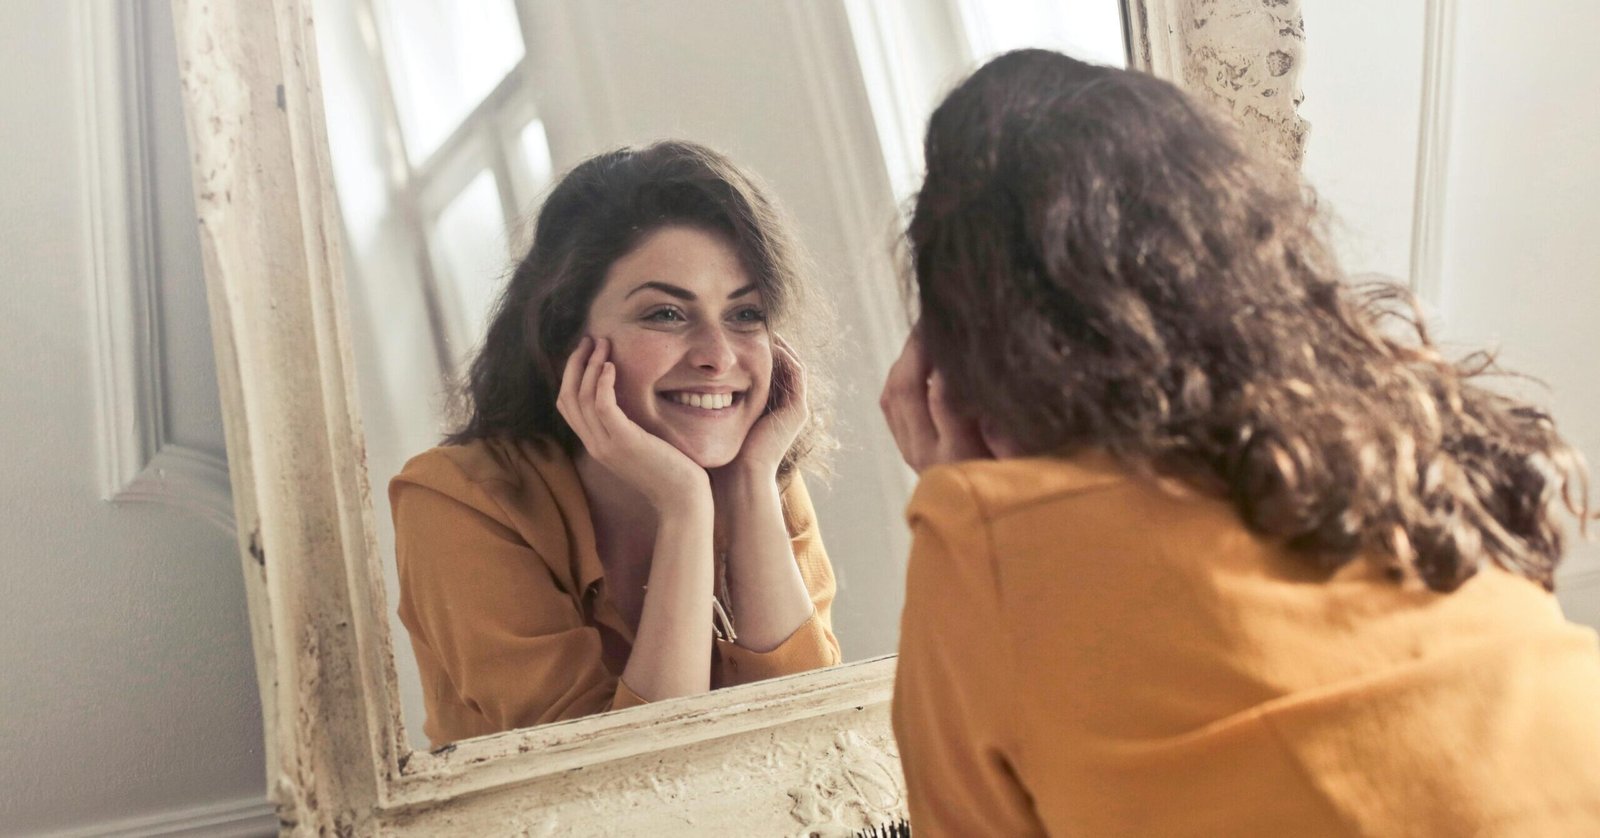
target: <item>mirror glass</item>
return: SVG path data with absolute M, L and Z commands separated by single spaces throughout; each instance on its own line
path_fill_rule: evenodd
M 907 328 L 890 257 L 901 205 L 915 187 L 921 128 L 939 94 L 985 57 L 1022 46 L 1045 46 L 1103 63 L 1126 64 L 1121 0 L 848 0 L 593 2 L 586 0 L 315 0 L 316 31 L 330 150 L 343 221 L 349 314 L 378 537 L 406 729 L 415 748 L 435 747 L 460 735 L 426 728 L 428 689 L 467 709 L 481 705 L 433 661 L 422 662 L 396 606 L 402 602 L 388 485 L 409 459 L 437 445 L 452 426 L 450 390 L 481 344 L 493 302 L 530 244 L 533 218 L 550 188 L 569 168 L 602 151 L 674 137 L 714 147 L 755 175 L 786 212 L 812 266 L 811 279 L 837 314 L 824 358 L 801 360 L 834 381 L 832 476 L 804 476 L 835 587 L 829 626 L 844 663 L 890 654 L 895 650 L 907 546 L 902 511 L 913 483 L 878 415 L 877 393 Z M 490 594 L 537 609 L 539 593 L 499 590 Z M 537 681 L 541 674 L 511 672 L 503 683 Z M 574 582 L 554 574 L 545 586 L 563 590 Z M 562 658 L 548 672 L 586 665 Z M 605 642 L 582 647 L 618 657 Z M 472 606 L 447 602 L 442 611 L 456 613 Z

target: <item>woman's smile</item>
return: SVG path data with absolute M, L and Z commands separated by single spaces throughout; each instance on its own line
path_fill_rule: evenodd
M 698 414 L 704 414 L 708 416 L 733 416 L 736 412 L 728 409 L 742 402 L 744 395 L 743 391 L 735 392 L 677 390 L 665 391 L 659 394 L 673 406 L 688 408 Z

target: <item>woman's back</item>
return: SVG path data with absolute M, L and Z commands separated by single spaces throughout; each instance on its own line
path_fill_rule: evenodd
M 1245 528 L 1230 503 L 1135 478 L 1102 455 L 1069 460 L 1038 458 L 962 463 L 925 472 L 909 511 L 914 537 L 894 711 L 917 828 L 936 834 L 1014 834 L 1043 829 L 1055 834 L 1580 834 L 1600 822 L 1600 659 L 1594 632 L 1566 623 L 1553 597 L 1537 584 L 1489 565 L 1453 594 L 1393 581 L 1381 562 L 1359 559 L 1330 572 Z
M 992 59 L 943 99 L 928 123 L 925 176 L 908 229 L 920 319 L 882 399 L 897 441 L 913 467 L 972 460 L 924 473 L 910 512 L 915 534 L 894 717 L 918 834 L 1433 834 L 1600 835 L 1600 660 L 1594 632 L 1567 625 L 1549 591 L 1565 550 L 1564 515 L 1590 519 L 1586 467 L 1545 412 L 1484 383 L 1492 358 L 1446 359 L 1395 287 L 1358 294 L 1337 263 L 1315 195 L 1282 163 L 1256 157 L 1221 116 L 1163 80 L 1030 49 Z M 1133 477 L 1145 472 L 1177 474 L 1210 497 Z M 1106 452 L 1064 462 L 1054 452 Z

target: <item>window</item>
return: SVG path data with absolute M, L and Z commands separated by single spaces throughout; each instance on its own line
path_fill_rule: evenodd
M 552 155 L 536 105 L 538 84 L 525 49 L 529 0 L 318 0 L 318 31 L 333 164 L 356 274 L 382 272 L 383 276 L 360 276 L 373 294 L 400 293 L 409 281 L 422 295 L 443 375 L 458 372 L 483 334 L 489 309 L 519 247 L 522 208 L 531 206 L 553 177 Z M 386 247 L 415 249 L 407 259 L 371 252 Z
M 927 119 L 941 96 L 967 73 L 995 55 L 1021 47 L 1051 48 L 1090 62 L 1126 67 L 1127 59 L 1121 0 L 844 0 L 883 154 L 897 200 L 903 202 L 914 192 L 922 169 L 921 142 Z

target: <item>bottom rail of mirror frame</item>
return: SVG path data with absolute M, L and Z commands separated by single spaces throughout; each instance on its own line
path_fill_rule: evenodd
M 370 825 L 374 833 L 396 835 L 708 835 L 737 823 L 740 835 L 847 835 L 907 817 L 905 786 L 888 716 L 896 659 L 888 656 L 582 719 L 467 740 L 436 752 L 412 752 L 402 759 L 402 774 L 389 782 Z

